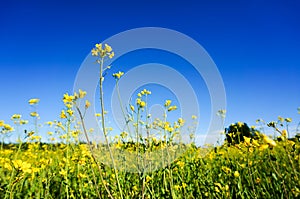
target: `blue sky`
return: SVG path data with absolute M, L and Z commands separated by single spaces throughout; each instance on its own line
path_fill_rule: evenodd
M 0 85 L 1 94 L 0 107 L 0 118 L 9 123 L 9 119 L 13 113 L 21 113 L 24 118 L 30 119 L 29 114 L 31 110 L 27 102 L 31 98 L 40 98 L 39 110 L 42 122 L 57 119 L 63 105 L 61 101 L 62 95 L 66 92 L 72 92 L 74 80 L 81 64 L 90 51 L 94 44 L 120 32 L 134 28 L 153 26 L 173 29 L 183 33 L 194 39 L 205 48 L 217 66 L 223 79 L 226 91 L 227 103 L 227 114 L 225 126 L 238 121 L 246 122 L 251 125 L 260 117 L 267 121 L 276 120 L 279 115 L 283 117 L 291 117 L 299 121 L 296 108 L 300 106 L 300 61 L 299 57 L 300 49 L 300 16 L 299 12 L 300 4 L 296 1 L 255 1 L 230 0 L 226 1 L 215 0 L 203 1 L 160 1 L 156 0 L 148 1 L 52 1 L 20 1 L 2 2 L 0 7 L 0 68 L 1 72 Z M 110 71 L 122 69 L 119 65 Z M 121 64 L 131 63 L 124 60 Z M 139 63 L 143 63 L 143 59 L 139 58 Z

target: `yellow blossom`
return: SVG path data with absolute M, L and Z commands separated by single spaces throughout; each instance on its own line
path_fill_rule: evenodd
M 240 175 L 238 171 L 235 171 L 234 173 L 234 177 L 238 178 Z
M 285 121 L 288 122 L 292 122 L 292 119 L 290 118 L 285 118 Z
M 83 90 L 79 89 L 79 98 L 84 98 L 86 95 L 86 91 L 81 91 Z
M 19 114 L 14 114 L 14 116 L 13 114 L 11 118 L 12 120 L 16 119 L 20 119 L 21 117 L 21 115 Z
M 114 78 L 118 80 L 119 79 L 124 75 L 124 72 L 119 71 L 118 73 L 114 73 L 113 76 Z
M 148 175 L 146 177 L 146 181 L 147 183 L 153 179 Z
M 72 111 L 74 110 L 68 109 L 66 112 L 71 116 L 72 116 L 74 112 Z
M 282 130 L 282 136 L 286 138 L 287 136 L 287 130 L 283 129 L 285 130 Z
M 64 119 L 68 117 L 67 116 L 64 110 L 62 110 L 60 114 L 60 118 Z
M 185 122 L 185 120 L 181 118 L 178 119 L 178 124 L 181 126 L 183 126 Z
M 114 56 L 115 55 L 114 52 L 112 52 L 109 54 L 109 58 L 112 59 Z
M 269 146 L 275 147 L 276 146 L 276 142 L 272 139 L 265 135 L 264 134 L 263 139 L 265 143 L 271 145 Z
M 108 53 L 110 53 L 112 50 L 111 46 L 107 45 L 109 44 L 104 44 L 105 46 L 104 50 Z
M 89 108 L 91 104 L 90 103 L 87 99 L 85 102 L 85 107 L 87 110 L 88 106 Z
M 99 51 L 97 49 L 93 48 L 91 52 L 92 54 L 92 56 L 98 56 Z
M 166 100 L 164 105 L 165 107 L 169 107 L 171 103 L 171 100 Z
M 40 115 L 36 112 L 32 112 L 31 111 L 30 116 L 34 117 L 38 117 Z
M 75 98 L 74 96 L 70 95 L 67 93 L 65 94 L 64 94 L 63 98 L 63 102 L 66 103 L 72 103 Z
M 169 112 L 177 109 L 177 106 L 170 106 L 168 109 Z
M 34 98 L 32 99 L 31 99 L 27 102 L 31 105 L 37 104 L 40 100 L 41 99 Z

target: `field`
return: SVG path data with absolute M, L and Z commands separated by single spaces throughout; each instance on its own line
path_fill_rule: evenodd
M 95 115 L 101 121 L 104 143 L 96 143 L 88 139 L 96 132 L 85 128 L 85 112 L 91 105 L 89 101 L 83 101 L 86 94 L 82 89 L 71 95 L 67 93 L 62 97 L 65 107 L 61 112 L 59 120 L 50 121 L 45 124 L 54 130 L 49 132 L 45 142 L 41 141 L 38 112 L 33 110 L 30 114 L 34 121 L 35 130 L 25 131 L 24 136 L 15 143 L 5 143 L 6 136 L 27 126 L 28 121 L 23 119 L 21 115 L 16 114 L 11 117 L 13 125 L 1 120 L 0 125 L 1 138 L 0 163 L 0 198 L 125 198 L 245 198 L 300 198 L 300 144 L 298 135 L 290 139 L 289 125 L 293 119 L 279 117 L 277 121 L 266 123 L 266 128 L 271 128 L 277 136 L 271 138 L 255 127 L 248 128 L 245 123 L 237 122 L 225 130 L 226 139 L 222 145 L 197 147 L 193 141 L 196 132 L 190 131 L 191 142 L 187 144 L 181 142 L 181 130 L 185 122 L 184 118 L 179 118 L 175 123 L 168 122 L 168 114 L 178 108 L 170 100 L 166 100 L 164 105 L 165 113 L 162 119 L 152 119 L 147 112 L 147 96 L 152 93 L 145 89 L 138 93 L 135 103 L 126 106 L 129 113 L 124 114 L 125 119 L 131 123 L 131 132 L 125 130 L 112 138 L 108 135 L 111 130 L 106 124 L 102 85 L 104 80 L 101 74 L 110 67 L 104 67 L 104 58 L 110 58 L 114 56 L 110 46 L 98 44 L 92 51 L 93 56 L 97 57 L 100 65 L 100 97 L 101 111 Z M 124 73 L 120 72 L 113 74 L 116 80 L 116 86 Z M 39 99 L 32 99 L 28 102 L 33 108 L 39 103 Z M 145 138 L 140 135 L 142 129 L 150 133 Z M 220 117 L 225 117 L 225 110 L 219 110 Z M 85 103 L 80 107 L 80 101 Z M 103 164 L 104 160 L 110 164 Z M 125 159 L 122 157 L 127 154 Z

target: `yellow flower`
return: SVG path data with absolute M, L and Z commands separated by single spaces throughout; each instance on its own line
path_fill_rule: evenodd
M 264 134 L 263 139 L 265 143 L 271 145 L 269 146 L 275 147 L 276 146 L 276 142 L 272 139 L 265 135 Z
M 38 117 L 40 115 L 36 112 L 32 112 L 31 111 L 30 116 L 34 117 Z
M 95 113 L 96 118 L 97 117 L 100 117 L 102 115 L 99 113 Z
M 79 89 L 79 98 L 84 98 L 86 95 L 86 91 L 81 91 L 83 90 Z
M 21 115 L 19 114 L 14 114 L 14 116 L 13 114 L 11 118 L 12 120 L 16 119 L 20 119 L 21 117 Z
M 107 45 L 109 44 L 104 44 L 105 46 L 104 50 L 108 53 L 110 53 L 112 50 L 111 46 Z
M 185 164 L 184 162 L 180 161 L 179 160 L 176 164 L 181 168 L 183 168 Z
M 169 112 L 177 109 L 177 106 L 170 106 L 168 109 Z
M 91 104 L 90 103 L 87 99 L 85 102 L 85 107 L 87 110 L 88 106 L 89 108 Z
M 238 171 L 235 171 L 234 173 L 234 177 L 238 178 L 240 175 Z
M 183 182 L 182 184 L 182 188 L 186 188 L 187 186 L 187 184 Z
M 135 109 L 133 105 L 130 105 L 130 108 L 133 112 Z
M 72 111 L 74 110 L 68 109 L 67 112 L 70 116 L 72 116 L 74 112 Z
M 257 147 L 260 146 L 260 145 L 257 140 L 252 140 L 252 144 Z
M 112 52 L 109 54 L 109 58 L 112 59 L 114 56 L 115 55 L 114 52 Z
M 288 122 L 292 122 L 292 119 L 290 118 L 285 118 L 285 121 Z
M 244 144 L 245 142 L 246 146 L 250 146 L 250 144 L 251 138 L 249 138 L 245 136 L 243 136 L 244 140 Z
M 176 191 L 180 190 L 181 186 L 179 185 L 174 185 L 175 190 L 178 190 Z
M 100 43 L 98 44 L 95 45 L 95 46 L 98 50 L 102 50 L 102 44 Z
M 37 104 L 40 100 L 41 99 L 34 98 L 29 100 L 29 104 L 32 105 Z
M 91 52 L 92 54 L 92 56 L 98 56 L 99 51 L 97 49 L 93 48 Z
M 14 131 L 14 128 L 12 127 L 8 124 L 4 124 L 3 126 L 4 130 L 9 131 Z
M 268 144 L 264 144 L 260 146 L 259 149 L 260 151 L 261 149 L 261 151 L 266 149 L 270 146 Z
M 195 119 L 193 120 L 197 119 L 197 116 L 196 115 L 192 115 L 192 119 Z
M 178 124 L 181 126 L 183 126 L 185 122 L 185 120 L 181 118 L 178 119 Z
M 64 110 L 62 110 L 60 116 L 60 118 L 64 119 L 68 117 L 67 116 Z
M 64 93 L 63 100 L 64 103 L 69 103 L 74 102 L 72 101 L 76 98 L 74 96 L 70 95 L 67 93 L 65 95 Z
M 153 179 L 151 177 L 147 175 L 146 177 L 146 181 L 147 183 Z
M 285 130 L 282 130 L 282 136 L 286 138 L 287 136 L 287 130 L 283 129 Z
M 124 75 L 124 72 L 119 71 L 118 73 L 114 73 L 113 76 L 114 78 L 118 80 L 119 79 Z
M 281 116 L 278 116 L 278 120 L 281 122 L 285 121 L 284 120 Z
M 164 105 L 165 107 L 169 107 L 171 103 L 171 100 L 166 100 Z
M 4 121 L 2 120 L 0 120 L 0 127 L 4 126 Z

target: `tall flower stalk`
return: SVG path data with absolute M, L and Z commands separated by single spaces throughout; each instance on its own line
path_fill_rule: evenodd
M 104 46 L 103 47 L 101 43 L 95 45 L 95 49 L 94 47 L 91 52 L 93 56 L 98 57 L 97 60 L 98 65 L 99 63 L 100 69 L 100 79 L 99 86 L 100 96 L 101 116 L 101 120 L 103 135 L 104 133 L 105 142 L 107 146 L 112 163 L 119 191 L 120 191 L 120 197 L 123 199 L 123 195 L 119 180 L 118 174 L 115 163 L 111 148 L 109 144 L 108 136 L 107 134 L 105 122 L 105 115 L 103 87 L 104 78 L 103 73 L 106 70 L 110 68 L 110 66 L 108 66 L 104 68 L 104 58 L 108 58 L 112 59 L 114 57 L 114 53 L 112 50 L 111 46 L 107 45 L 109 44 L 104 44 Z

